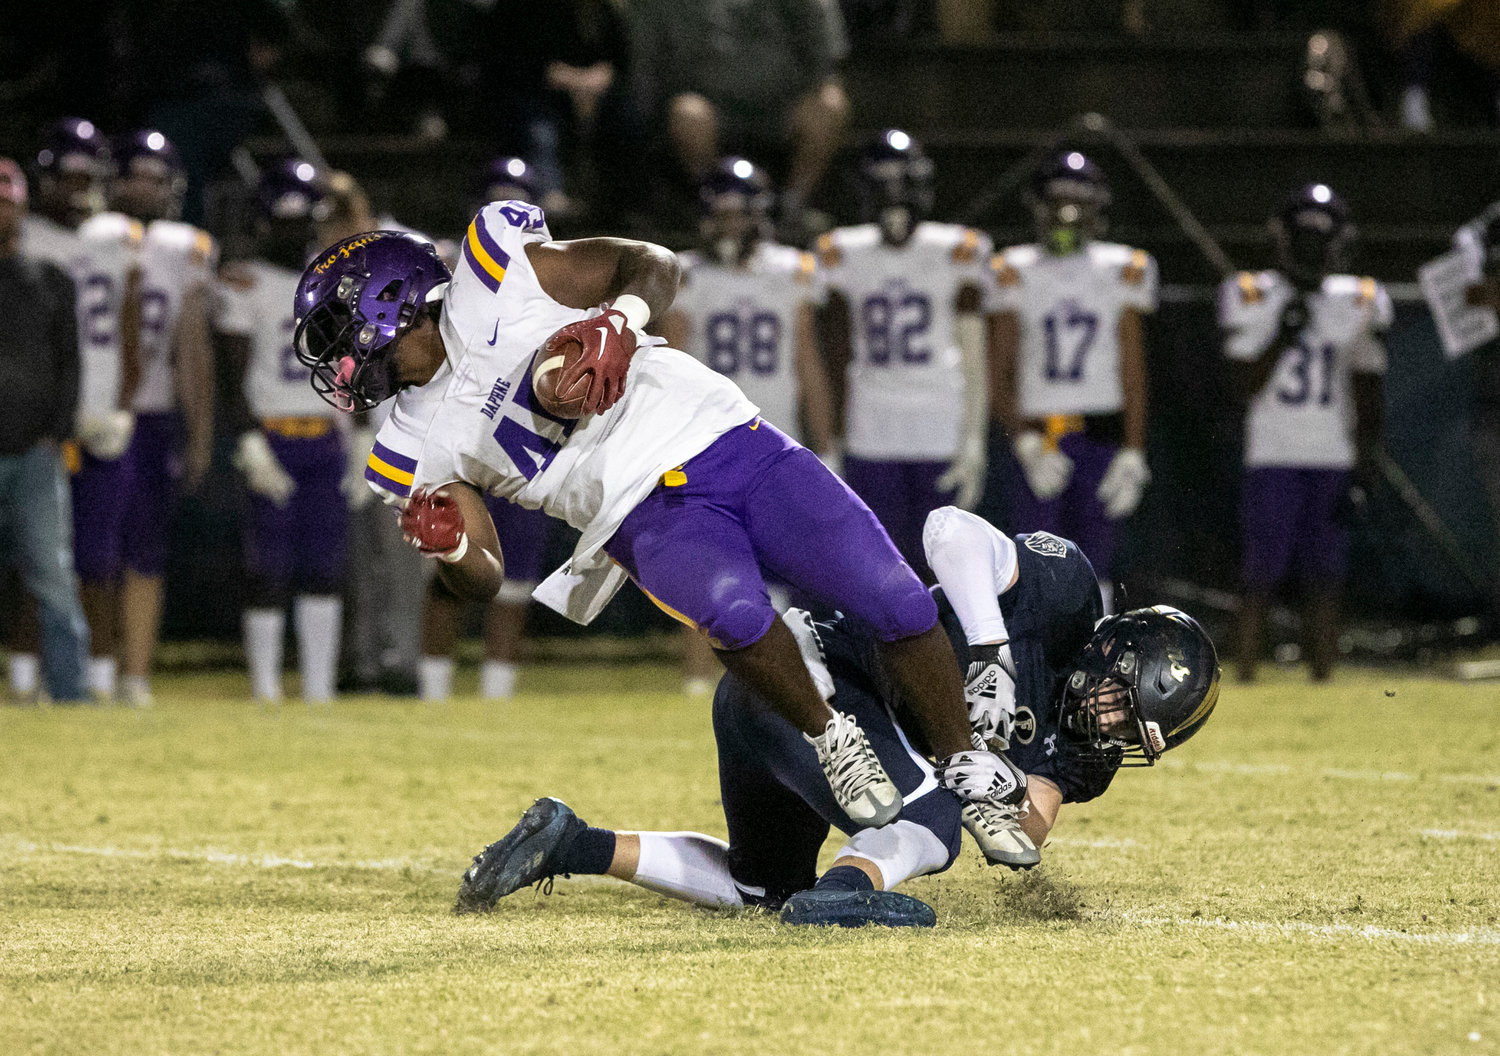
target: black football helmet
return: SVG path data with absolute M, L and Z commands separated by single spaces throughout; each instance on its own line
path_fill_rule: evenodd
M 1350 251 L 1356 233 L 1349 209 L 1343 199 L 1326 184 L 1314 183 L 1307 185 L 1286 200 L 1269 223 L 1276 240 L 1283 270 L 1296 285 L 1304 289 L 1316 289 L 1327 275 L 1348 269 Z
M 1192 737 L 1210 717 L 1219 697 L 1220 668 L 1212 641 L 1193 618 L 1170 606 L 1154 606 L 1108 617 L 1100 622 L 1063 687 L 1060 722 L 1064 735 L 1083 746 L 1085 753 L 1119 761 L 1122 766 L 1152 766 L 1163 753 Z
M 1111 194 L 1105 174 L 1095 163 L 1078 151 L 1065 151 L 1045 160 L 1033 174 L 1026 198 L 1032 210 L 1039 242 L 1054 255 L 1065 255 L 1080 251 L 1090 240 L 1102 237 L 1106 229 L 1105 212 L 1111 200 Z
M 773 197 L 769 179 L 764 170 L 743 157 L 728 156 L 715 165 L 699 184 L 700 240 L 704 250 L 723 266 L 741 265 L 750 255 L 758 242 L 770 237 Z
M 888 129 L 877 136 L 861 153 L 858 168 L 858 181 L 864 219 L 879 224 L 885 242 L 902 246 L 909 240 L 917 224 L 931 216 L 934 203 L 933 164 L 913 137 L 900 129 Z

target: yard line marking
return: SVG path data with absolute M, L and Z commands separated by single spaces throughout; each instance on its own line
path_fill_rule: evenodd
M 1425 837 L 1444 839 L 1470 839 L 1488 841 L 1500 841 L 1500 832 L 1465 832 L 1460 830 L 1442 829 L 1422 829 L 1418 832 Z
M 1301 771 L 1332 779 L 1383 782 L 1411 782 L 1430 780 L 1453 784 L 1471 784 L 1500 785 L 1500 774 L 1436 774 L 1428 775 L 1399 771 L 1358 770 L 1332 767 Z M 1249 764 L 1229 762 L 1203 762 L 1166 759 L 1160 765 L 1180 769 L 1190 769 L 1205 773 L 1221 773 L 1248 776 L 1286 776 L 1297 772 L 1290 765 L 1277 763 Z
M 1091 838 L 1063 836 L 1047 838 L 1046 846 L 1058 845 L 1062 846 L 1101 849 L 1120 849 L 1135 848 L 1144 846 L 1135 840 L 1130 838 L 1117 839 L 1105 838 Z
M 1300 934 L 1316 938 L 1382 940 L 1441 946 L 1500 945 L 1500 929 L 1478 928 L 1470 931 L 1417 933 L 1371 925 L 1359 926 L 1336 924 L 1320 925 L 1296 921 L 1264 921 L 1193 917 L 1153 917 L 1127 912 L 1114 915 L 1130 923 L 1150 926 L 1173 925 L 1198 927 L 1235 932 L 1278 935 Z
M 275 868 L 314 869 L 352 869 L 382 871 L 410 870 L 419 872 L 446 873 L 453 871 L 453 867 L 443 867 L 401 858 L 369 860 L 319 861 L 273 855 L 248 855 L 212 850 L 193 851 L 170 848 L 152 850 L 102 846 L 87 846 L 63 844 L 39 844 L 26 841 L 14 841 L 12 845 L 19 853 L 36 854 L 49 853 L 146 860 L 168 859 L 271 869 Z

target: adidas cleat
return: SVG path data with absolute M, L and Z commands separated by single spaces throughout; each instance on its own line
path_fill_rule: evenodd
M 962 805 L 962 822 L 991 865 L 1004 865 L 1012 869 L 1028 869 L 1040 863 L 1040 853 L 1030 838 L 1021 827 L 1015 811 L 991 802 L 967 802 Z
M 507 835 L 477 855 L 463 877 L 454 912 L 459 913 L 486 912 L 492 910 L 499 899 L 523 887 L 550 880 L 561 871 L 557 866 L 569 846 L 588 827 L 567 805 L 554 798 L 541 798 L 525 811 L 516 825 Z
M 880 827 L 894 820 L 902 808 L 902 795 L 889 777 L 861 728 L 852 717 L 834 710 L 823 734 L 816 737 L 803 735 L 813 747 L 840 809 L 856 824 L 865 827 Z
M 902 893 L 890 891 L 857 891 L 808 889 L 792 895 L 779 911 L 782 924 L 801 926 L 835 926 L 852 928 L 870 925 L 888 927 L 933 927 L 936 919 L 933 909 L 924 902 Z

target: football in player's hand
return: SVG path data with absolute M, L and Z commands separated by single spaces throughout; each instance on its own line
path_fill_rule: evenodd
M 581 341 L 567 334 L 559 333 L 549 340 L 537 354 L 533 374 L 533 389 L 539 405 L 548 413 L 557 417 L 571 419 L 580 417 L 594 379 L 593 373 L 585 373 L 573 379 L 569 391 L 558 391 L 562 379 L 584 354 L 584 347 Z

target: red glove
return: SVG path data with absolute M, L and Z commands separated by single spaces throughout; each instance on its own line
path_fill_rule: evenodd
M 405 539 L 425 555 L 435 557 L 450 563 L 460 560 L 467 551 L 468 543 L 461 510 L 449 492 L 441 488 L 431 492 L 420 489 L 413 491 L 400 515 L 400 524 Z
M 544 346 L 544 358 L 562 352 L 562 346 L 571 341 L 580 342 L 583 351 L 573 362 L 562 367 L 556 386 L 558 392 L 571 393 L 575 383 L 586 376 L 592 377 L 580 414 L 599 414 L 615 404 L 623 394 L 629 364 L 636 350 L 636 337 L 623 312 L 607 307 L 601 315 L 567 325 L 552 335 Z

